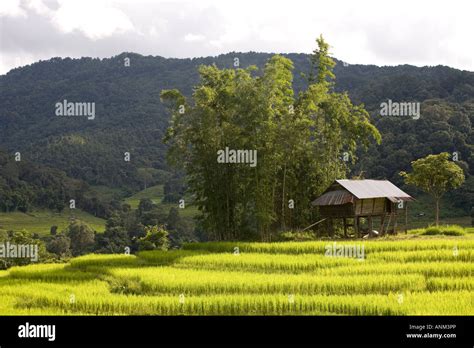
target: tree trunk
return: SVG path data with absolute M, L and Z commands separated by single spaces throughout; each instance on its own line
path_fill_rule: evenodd
M 286 205 L 285 198 L 285 193 L 286 175 L 286 163 L 284 166 L 283 174 L 282 193 L 282 201 L 281 210 L 282 208 L 281 215 L 282 222 L 281 220 L 281 229 L 284 231 L 286 229 L 285 218 L 285 203 Z
M 439 226 L 439 204 L 440 198 L 436 198 L 436 214 L 435 212 L 436 220 L 436 226 Z
M 405 202 L 405 234 L 407 234 L 408 230 L 408 202 L 409 201 Z

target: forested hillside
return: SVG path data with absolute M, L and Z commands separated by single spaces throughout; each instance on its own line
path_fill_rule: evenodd
M 77 180 L 83 196 L 87 198 L 85 184 L 120 188 L 131 194 L 148 186 L 167 183 L 171 171 L 166 162 L 166 148 L 162 141 L 170 117 L 160 100 L 160 92 L 164 89 L 178 89 L 188 97 L 192 92 L 192 87 L 198 83 L 198 67 L 215 63 L 219 67 L 233 68 L 237 57 L 240 69 L 254 64 L 260 69 L 254 73 L 259 74 L 271 54 L 251 53 L 231 53 L 214 57 L 187 59 L 170 59 L 126 53 L 107 59 L 67 59 L 55 58 L 11 71 L 0 77 L 0 147 L 6 152 L 1 156 L 0 189 L 4 196 L 14 191 L 18 194 L 26 190 L 37 190 L 29 202 L 3 203 L 2 210 L 23 209 L 25 205 L 37 204 L 40 196 L 48 195 L 52 198 L 40 200 L 42 206 L 56 209 L 67 191 L 74 191 L 71 178 Z M 335 69 L 337 91 L 347 91 L 354 104 L 364 103 L 371 116 L 371 121 L 379 130 L 382 136 L 382 144 L 370 146 L 368 152 L 360 153 L 352 171 L 353 175 L 362 175 L 368 178 L 387 178 L 398 184 L 403 184 L 397 172 L 409 169 L 410 162 L 431 153 L 447 152 L 457 154 L 459 162 L 467 174 L 474 175 L 474 134 L 472 125 L 474 121 L 474 73 L 441 66 L 421 68 L 410 66 L 382 67 L 344 64 L 338 60 Z M 421 102 L 421 117 L 416 120 L 406 117 L 380 117 L 380 104 L 388 100 Z M 92 121 L 84 117 L 67 118 L 55 116 L 55 104 L 64 100 L 75 102 L 96 102 L 96 116 Z M 309 72 L 309 56 L 304 54 L 283 55 L 294 62 L 294 87 L 297 93 L 307 87 L 303 74 Z M 468 175 L 466 182 L 461 189 L 454 192 L 457 204 L 468 212 L 473 204 L 473 177 Z M 22 161 L 41 164 L 41 175 L 47 181 L 38 184 L 36 178 L 39 174 L 16 164 L 7 164 L 7 153 L 12 159 L 15 152 L 21 152 Z M 101 210 L 98 215 L 105 215 L 104 208 L 93 207 L 93 200 L 83 198 L 81 203 L 88 211 Z M 124 161 L 124 152 L 130 152 L 130 162 Z M 130 67 L 124 64 L 126 58 L 130 58 Z M 59 174 L 48 167 L 64 172 Z

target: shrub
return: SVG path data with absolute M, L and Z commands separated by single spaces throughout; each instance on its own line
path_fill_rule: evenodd
M 283 232 L 279 234 L 278 239 L 281 241 L 308 241 L 315 240 L 316 236 L 314 232 L 307 231 L 303 232 L 302 232 L 286 231 L 288 232 Z
M 79 220 L 73 220 L 69 225 L 66 230 L 66 236 L 70 238 L 70 245 L 72 252 L 74 256 L 85 254 L 91 250 L 94 244 L 95 238 L 94 230 L 88 225 L 84 222 Z
M 412 229 L 407 232 L 410 234 L 416 235 L 420 234 L 424 234 L 425 230 L 424 228 L 419 228 L 417 229 Z
M 48 251 L 49 252 L 54 254 L 59 258 L 66 257 L 70 256 L 71 250 L 70 251 L 71 243 L 71 239 L 64 234 L 62 233 L 60 234 L 54 234 L 50 241 L 47 243 L 46 247 Z
M 454 225 L 452 226 L 447 226 L 444 228 L 442 228 L 442 234 L 450 236 L 458 236 L 465 235 L 465 229 L 459 226 Z
M 146 236 L 139 239 L 138 245 L 140 251 L 147 250 L 169 250 L 169 244 L 168 233 L 163 226 L 153 225 L 155 226 L 146 226 L 145 228 Z
M 444 226 L 438 226 L 436 227 L 434 226 L 426 228 L 424 232 L 421 234 L 426 235 L 438 235 L 459 236 L 465 235 L 465 231 L 463 227 L 456 225 L 448 225 Z
M 430 228 L 426 228 L 422 234 L 425 235 L 437 235 L 441 234 L 441 231 L 439 227 L 428 227 Z

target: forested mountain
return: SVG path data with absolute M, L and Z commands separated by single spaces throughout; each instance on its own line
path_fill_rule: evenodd
M 166 163 L 166 148 L 162 141 L 170 117 L 160 100 L 160 92 L 164 89 L 178 89 L 188 97 L 199 80 L 198 67 L 215 63 L 219 67 L 233 68 L 237 62 L 241 68 L 255 64 L 259 69 L 255 74 L 261 74 L 262 68 L 272 54 L 251 52 L 247 53 L 231 53 L 214 57 L 187 59 L 170 59 L 126 53 L 107 59 L 67 59 L 56 58 L 15 69 L 0 77 L 0 147 L 11 156 L 20 151 L 23 160 L 62 171 L 69 177 L 89 184 L 124 188 L 131 192 L 143 189 L 144 184 L 165 184 L 170 169 Z M 459 160 L 466 173 L 474 174 L 474 134 L 472 125 L 474 121 L 474 73 L 441 66 L 420 68 L 406 65 L 393 67 L 350 65 L 338 61 L 335 70 L 337 91 L 347 91 L 354 104 L 364 103 L 371 116 L 371 121 L 382 134 L 382 145 L 372 145 L 367 152 L 361 153 L 353 168 L 354 176 L 362 173 L 367 178 L 387 178 L 400 184 L 399 171 L 409 169 L 410 162 L 431 153 L 448 152 L 458 154 Z M 380 104 L 388 99 L 401 102 L 422 102 L 420 119 L 380 116 Z M 95 102 L 95 118 L 90 120 L 85 117 L 58 117 L 55 113 L 55 104 L 66 100 L 72 102 Z M 295 64 L 294 87 L 297 93 L 306 87 L 306 79 L 301 75 L 310 71 L 309 56 L 304 54 L 286 54 Z M 472 205 L 472 179 L 468 178 L 461 192 L 460 204 L 468 210 Z M 3 187 L 16 188 L 6 176 L 4 167 L 0 172 L 3 179 Z M 123 160 L 126 152 L 130 153 L 130 162 Z M 6 165 L 5 154 L 0 165 Z
M 74 207 L 81 208 L 99 217 L 108 217 L 114 209 L 120 208 L 120 203 L 112 197 L 102 197 L 89 186 L 84 180 L 70 178 L 61 170 L 22 160 L 17 162 L 13 157 L 0 149 L 0 212 L 12 212 L 16 211 L 27 212 L 35 208 L 44 208 L 56 212 L 60 212 L 66 208 L 70 208 L 72 199 Z

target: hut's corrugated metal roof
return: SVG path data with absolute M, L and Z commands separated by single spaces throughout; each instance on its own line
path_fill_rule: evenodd
M 335 181 L 345 190 L 338 189 L 326 192 L 311 203 L 318 206 L 325 205 L 339 205 L 349 203 L 353 203 L 355 199 L 386 198 L 393 202 L 404 201 L 411 201 L 413 198 L 390 182 L 386 180 L 353 180 L 344 179 Z
M 333 190 L 335 191 L 330 191 L 317 198 L 316 200 L 311 203 L 314 205 L 322 206 L 327 205 L 339 205 L 349 203 L 353 203 L 354 199 L 354 197 L 352 194 L 345 190 Z
M 394 201 L 403 200 L 412 200 L 412 197 L 387 180 L 353 180 L 344 179 L 335 181 L 359 199 L 378 198 L 387 198 Z

